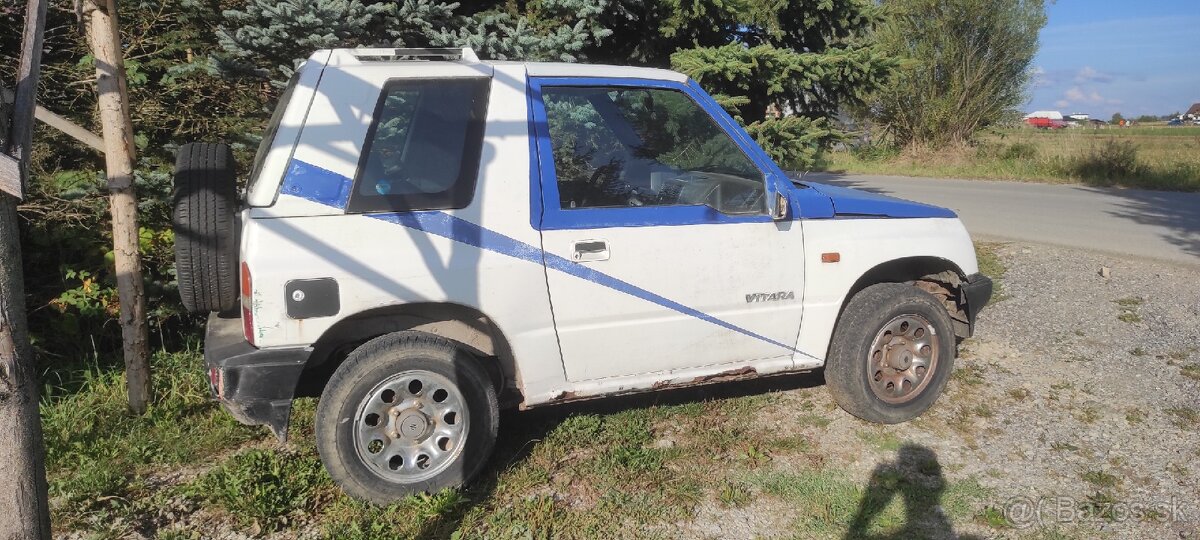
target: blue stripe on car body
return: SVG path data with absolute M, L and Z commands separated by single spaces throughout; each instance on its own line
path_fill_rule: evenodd
M 328 206 L 340 209 L 345 209 L 352 189 L 352 180 L 345 176 L 312 164 L 296 159 L 290 159 L 281 189 L 282 193 L 296 196 Z
M 681 313 L 794 352 L 800 352 L 792 346 L 782 343 L 715 317 L 590 267 L 579 264 L 534 246 L 441 211 L 414 211 L 395 213 L 370 213 L 363 216 L 421 231 L 458 242 L 550 268 L 653 303 Z M 298 188 L 285 193 L 324 205 L 344 208 L 345 199 L 341 199 L 342 206 L 336 206 L 337 199 L 330 199 L 328 187 L 334 185 L 333 176 L 341 177 L 349 183 L 349 179 L 336 173 L 298 161 L 302 165 L 289 168 L 289 173 L 294 170 L 305 172 L 296 178 L 285 180 L 285 184 L 291 184 Z M 321 182 L 322 190 L 303 185 L 310 180 Z

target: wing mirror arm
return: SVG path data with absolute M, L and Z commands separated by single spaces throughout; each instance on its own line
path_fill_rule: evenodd
M 789 201 L 785 192 L 781 190 L 775 192 L 774 200 L 771 207 L 771 217 L 775 220 L 784 220 L 788 218 Z

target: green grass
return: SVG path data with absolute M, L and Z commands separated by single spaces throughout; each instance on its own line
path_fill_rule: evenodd
M 993 280 L 994 290 L 991 302 L 999 302 L 1007 297 L 1004 292 L 1002 279 L 1008 270 L 998 254 L 1001 244 L 982 242 L 976 242 L 975 247 L 979 271 Z
M 812 401 L 784 402 L 778 392 L 662 405 L 648 399 L 641 403 L 583 405 L 504 415 L 496 453 L 481 477 L 468 488 L 406 498 L 381 508 L 350 499 L 334 485 L 320 463 L 314 444 L 315 399 L 298 399 L 293 411 L 289 444 L 280 448 L 265 429 L 241 427 L 210 400 L 201 357 L 194 351 L 154 357 L 156 398 L 146 416 L 136 417 L 125 412 L 123 384 L 117 367 L 91 370 L 69 389 L 57 389 L 43 404 L 56 532 L 75 531 L 89 538 L 122 538 L 136 535 L 183 540 L 207 537 L 218 528 L 252 536 L 342 538 L 670 538 L 680 524 L 694 521 L 701 512 L 756 511 L 764 504 L 802 508 L 789 533 L 802 538 L 844 532 L 867 503 L 885 502 L 882 512 L 859 518 L 868 530 L 935 531 L 936 523 L 910 522 L 904 504 L 943 505 L 953 520 L 971 520 L 980 510 L 985 493 L 972 479 L 949 481 L 932 452 L 897 469 L 885 462 L 871 484 L 860 484 L 842 475 L 843 465 L 819 444 L 830 421 Z M 886 460 L 910 447 L 881 427 L 863 436 L 862 450 Z M 762 419 L 791 414 L 797 428 L 763 430 Z
M 993 130 L 980 135 L 974 147 L 929 151 L 901 151 L 883 146 L 826 153 L 817 168 L 829 171 L 874 174 L 1001 179 L 1056 183 L 1082 183 L 1101 186 L 1118 186 L 1178 191 L 1200 191 L 1200 127 L 1139 127 L 1135 128 L 1040 130 L 1022 128 Z
M 851 538 L 863 533 L 871 535 L 889 534 L 899 538 L 925 535 L 922 531 L 937 530 L 942 527 L 928 521 L 934 507 L 941 506 L 951 520 L 969 519 L 975 504 L 989 493 L 973 479 L 947 483 L 940 473 L 927 474 L 919 470 L 901 469 L 884 464 L 876 468 L 868 485 L 864 487 L 847 479 L 839 470 L 777 471 L 752 475 L 751 480 L 763 493 L 783 500 L 797 515 L 792 524 L 794 537 L 818 537 L 847 534 Z M 913 523 L 909 516 L 923 516 Z
M 204 464 L 209 456 L 245 441 L 261 437 L 262 432 L 240 425 L 211 401 L 203 361 L 197 351 L 172 354 L 158 353 L 152 357 L 154 398 L 145 415 L 137 416 L 127 413 L 124 383 L 119 370 L 94 367 L 81 370 L 73 392 L 67 394 L 49 387 L 41 405 L 50 496 L 59 502 L 54 509 L 54 522 L 66 526 L 88 523 L 114 523 L 115 518 L 140 513 L 139 501 L 145 502 L 155 491 L 146 484 L 146 475 L 154 471 L 193 467 Z

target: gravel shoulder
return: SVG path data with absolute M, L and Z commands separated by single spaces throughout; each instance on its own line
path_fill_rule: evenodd
M 917 509 L 917 535 L 932 537 L 1029 538 L 1200 538 L 1200 379 L 1200 269 L 1043 245 L 1010 243 L 994 246 L 1007 268 L 1001 298 L 982 313 L 975 337 L 964 342 L 949 389 L 929 413 L 908 424 L 875 427 L 842 414 L 819 386 L 785 392 L 785 400 L 764 416 L 785 415 L 775 422 L 780 428 L 804 430 L 814 441 L 826 467 L 843 471 L 865 490 L 864 501 L 878 488 L 879 472 L 915 466 L 905 462 L 905 448 L 919 448 L 937 464 L 920 464 L 939 504 Z M 695 537 L 837 537 L 808 527 L 805 511 L 764 497 L 749 510 L 723 512 L 709 504 L 685 530 Z M 831 422 L 823 428 L 799 426 L 786 419 L 789 409 L 806 400 L 815 400 Z M 982 490 L 943 489 L 975 482 Z M 965 514 L 948 510 L 959 503 L 971 507 Z M 774 466 L 783 475 L 792 465 L 781 461 Z M 1101 267 L 1109 268 L 1109 278 L 1100 276 Z

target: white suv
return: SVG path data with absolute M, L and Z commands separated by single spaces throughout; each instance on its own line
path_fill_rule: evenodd
M 176 172 L 175 219 L 179 285 L 185 305 L 209 317 L 205 349 L 213 393 L 235 417 L 285 436 L 293 397 L 318 394 L 317 445 L 331 476 L 351 495 L 382 503 L 410 493 L 461 485 L 480 471 L 493 448 L 500 406 L 531 407 L 620 394 L 822 368 L 836 402 L 855 416 L 885 424 L 909 420 L 933 405 L 951 373 L 958 338 L 970 336 L 976 315 L 991 297 L 991 281 L 978 273 L 972 242 L 953 211 L 864 192 L 790 179 L 714 100 L 683 74 L 659 69 L 552 63 L 479 62 L 469 49 L 356 49 L 318 51 L 300 68 L 281 98 L 242 195 L 237 194 L 232 155 L 225 145 L 196 143 L 181 147 Z

